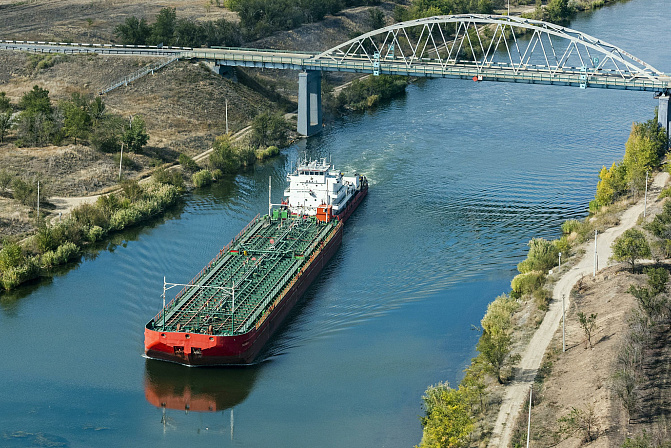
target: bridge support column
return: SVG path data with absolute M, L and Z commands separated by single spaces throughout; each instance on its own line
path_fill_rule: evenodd
M 299 73 L 298 111 L 297 124 L 297 129 L 300 134 L 307 136 L 313 135 L 321 131 L 322 127 L 321 88 L 321 71 L 305 71 Z
M 670 129 L 669 121 L 671 117 L 670 101 L 671 94 L 667 93 L 664 93 L 659 96 L 658 119 L 658 123 L 666 132 L 667 140 L 669 136 L 669 127 Z

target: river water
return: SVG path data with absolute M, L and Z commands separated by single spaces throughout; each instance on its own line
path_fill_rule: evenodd
M 155 446 L 408 447 L 420 442 L 421 395 L 428 385 L 444 380 L 456 385 L 473 354 L 478 333 L 470 328 L 482 318 L 488 302 L 507 290 L 530 237 L 555 238 L 562 220 L 583 217 L 594 193 L 598 170 L 622 156 L 631 123 L 651 118 L 656 101 L 646 93 L 442 80 L 430 80 L 409 86 L 407 95 L 372 112 L 331 123 L 322 134 L 286 150 L 280 157 L 232 180 L 191 194 L 182 208 L 152 225 L 123 234 L 105 249 L 52 279 L 0 297 L 0 446 Z M 143 359 L 143 325 L 160 309 L 162 280 L 181 282 L 188 280 L 255 215 L 267 207 L 267 178 L 272 175 L 275 199 L 279 199 L 287 170 L 301 156 L 332 158 L 338 169 L 366 174 L 371 184 L 369 196 L 345 227 L 344 244 L 254 367 L 231 369 L 191 369 Z M 620 46 L 665 72 L 671 72 L 667 51 L 670 38 L 668 0 L 634 0 L 578 17 L 570 26 Z

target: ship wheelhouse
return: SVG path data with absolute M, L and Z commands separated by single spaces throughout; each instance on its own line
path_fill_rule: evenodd
M 345 176 L 324 159 L 311 161 L 306 160 L 299 163 L 295 171 L 287 176 L 289 186 L 284 192 L 289 209 L 293 213 L 304 215 L 316 215 L 321 221 L 323 217 L 336 216 L 344 210 L 348 202 L 361 187 L 360 177 L 356 175 L 351 177 Z

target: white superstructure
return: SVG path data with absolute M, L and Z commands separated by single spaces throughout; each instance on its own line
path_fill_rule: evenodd
M 332 215 L 338 215 L 346 206 L 348 201 L 360 187 L 360 177 L 356 175 L 351 177 L 345 176 L 324 159 L 311 161 L 301 161 L 295 171 L 286 177 L 290 184 L 284 193 L 291 213 L 310 215 L 316 215 L 318 207 L 322 205 L 332 206 Z

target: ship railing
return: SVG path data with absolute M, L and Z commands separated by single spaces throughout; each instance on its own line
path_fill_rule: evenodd
M 259 213 L 226 245 L 222 248 L 214 258 L 197 274 L 189 281 L 185 287 L 180 290 L 177 294 L 154 318 L 154 322 L 159 322 L 162 317 L 163 312 L 170 310 L 176 306 L 177 302 L 189 288 L 191 286 L 195 284 L 197 280 L 201 278 L 220 258 L 229 253 L 230 250 L 233 246 L 243 235 L 246 232 L 255 224 L 259 221 L 260 213 Z
M 259 324 L 263 321 L 260 317 L 273 311 L 279 300 L 286 295 L 295 284 L 300 276 L 295 274 L 304 266 L 310 266 L 319 253 L 314 250 L 318 244 L 324 243 L 322 247 L 327 245 L 333 237 L 338 229 L 343 224 L 338 223 L 324 240 L 311 246 L 308 253 L 312 253 L 308 261 L 294 266 L 271 291 L 263 302 L 258 306 L 256 310 L 244 324 L 242 328 L 243 333 L 247 332 L 253 324 L 258 330 Z M 268 306 L 273 299 L 276 303 L 269 307 Z

